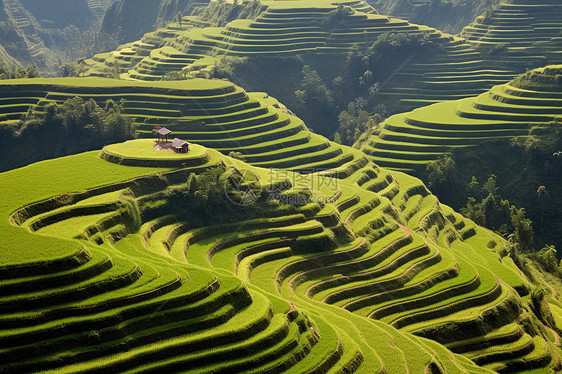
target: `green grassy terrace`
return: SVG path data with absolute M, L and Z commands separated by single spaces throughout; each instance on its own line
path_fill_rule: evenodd
M 548 67 L 536 69 L 519 77 L 507 84 L 495 86 L 491 90 L 476 97 L 453 101 L 446 101 L 409 112 L 392 116 L 384 122 L 382 131 L 378 135 L 370 137 L 360 148 L 378 165 L 401 170 L 417 171 L 424 170 L 427 163 L 440 157 L 457 147 L 469 147 L 488 140 L 528 135 L 531 126 L 546 125 L 562 113 L 562 95 L 557 84 L 561 71 L 561 65 L 553 65 Z
M 303 121 L 288 112 L 284 106 L 264 93 L 249 93 L 227 81 L 197 79 L 182 81 L 141 82 L 89 77 L 83 78 L 56 78 L 13 80 L 0 87 L 0 114 L 7 120 L 4 125 L 17 120 L 28 111 L 41 115 L 46 105 L 52 102 L 61 103 L 70 98 L 78 96 L 86 100 L 92 99 L 102 106 L 110 99 L 117 101 L 124 100 L 125 115 L 132 117 L 139 126 L 139 137 L 154 138 L 152 131 L 155 126 L 165 126 L 173 131 L 172 136 L 218 150 L 226 155 L 237 151 L 243 159 L 255 166 L 272 167 L 309 172 L 323 170 L 334 175 L 348 176 L 367 162 L 362 152 L 331 143 L 324 137 L 309 132 Z M 112 152 L 109 148 L 105 153 L 109 156 Z
M 108 146 L 102 150 L 38 163 L 0 174 L 0 190 L 10 199 L 2 199 L 0 278 L 1 371 L 36 372 L 148 371 L 233 372 L 423 372 L 437 368 L 443 372 L 468 373 L 532 369 L 547 371 L 556 368 L 558 350 L 546 335 L 530 335 L 520 327 L 525 298 L 531 285 L 508 257 L 499 257 L 506 242 L 443 206 L 413 177 L 379 168 L 368 162 L 338 180 L 328 176 L 336 170 L 307 174 L 257 168 L 195 144 L 192 153 L 182 155 L 155 150 L 149 138 Z M 183 191 L 189 173 L 201 174 L 214 170 L 251 170 L 262 186 L 282 186 L 279 193 L 290 198 L 306 187 L 311 193 L 309 202 L 294 204 L 280 203 L 223 224 L 203 225 L 177 217 L 168 196 L 175 191 Z M 199 160 L 196 164 L 170 165 L 176 159 Z M 255 204 L 263 206 L 269 187 Z M 132 160 L 142 166 L 128 166 L 124 160 Z M 474 341 L 485 341 L 486 351 Z
M 554 0 L 542 0 L 538 1 L 522 0 L 515 0 L 508 3 L 504 2 L 484 16 L 479 17 L 472 23 L 463 29 L 461 36 L 468 40 L 473 45 L 483 47 L 494 47 L 502 44 L 508 55 L 512 55 L 512 59 L 522 58 L 531 59 L 543 56 L 551 63 L 560 62 L 560 56 L 559 52 L 562 47 L 562 40 L 559 32 L 562 25 L 562 4 Z
M 195 16 L 185 17 L 180 27 L 177 22 L 147 34 L 140 40 L 122 45 L 115 51 L 94 56 L 88 63 L 88 74 L 95 76 L 114 74 L 117 64 L 121 78 L 146 81 L 158 80 L 168 73 L 181 71 L 190 76 L 197 76 L 203 70 L 213 70 L 216 56 L 225 55 L 250 57 L 254 56 L 269 57 L 296 56 L 308 53 L 323 54 L 346 54 L 353 45 L 361 47 L 372 44 L 383 33 L 402 33 L 410 35 L 427 34 L 434 48 L 406 56 L 386 81 L 382 82 L 379 97 L 394 113 L 405 111 L 445 100 L 454 100 L 478 95 L 498 84 L 506 83 L 527 68 L 560 62 L 560 4 L 550 0 L 536 2 L 522 1 L 503 3 L 486 17 L 481 17 L 465 28 L 459 36 L 452 36 L 426 26 L 413 24 L 400 19 L 379 15 L 363 1 L 328 2 L 324 0 L 316 0 L 311 2 L 291 1 L 261 1 L 263 11 L 254 19 L 237 19 L 222 27 L 208 27 L 206 21 Z M 332 25 L 326 24 L 326 16 L 340 4 L 350 8 L 354 13 L 344 17 L 342 22 Z
M 410 61 L 397 70 L 397 74 L 390 79 L 381 90 L 380 95 L 395 113 L 405 111 L 446 100 L 454 100 L 478 95 L 498 84 L 505 83 L 528 69 L 561 62 L 562 39 L 560 37 L 560 28 L 562 24 L 562 4 L 555 0 L 515 0 L 502 1 L 485 15 L 479 17 L 469 25 L 451 42 L 430 53 L 413 55 Z
M 264 1 L 260 2 L 264 10 L 254 19 L 238 19 L 230 22 L 224 27 L 204 27 L 205 21 L 193 16 L 185 17 L 180 28 L 176 23 L 147 34 L 141 40 L 120 46 L 116 51 L 97 55 L 88 61 L 89 66 L 88 75 L 101 76 L 115 70 L 116 63 L 123 78 L 137 80 L 158 80 L 167 73 L 175 71 L 190 71 L 196 74 L 198 70 L 211 68 L 214 64 L 214 59 L 209 56 L 219 55 L 250 56 L 292 56 L 310 52 L 327 54 L 346 53 L 354 45 L 364 46 L 373 42 L 380 35 L 386 33 L 429 34 L 432 41 L 448 43 L 451 38 L 429 27 L 411 24 L 405 21 L 380 15 L 364 1 L 343 1 L 331 2 L 323 0 L 305 1 Z M 353 14 L 345 16 L 341 22 L 331 25 L 327 23 L 328 14 L 337 9 L 338 5 L 342 5 L 352 10 Z

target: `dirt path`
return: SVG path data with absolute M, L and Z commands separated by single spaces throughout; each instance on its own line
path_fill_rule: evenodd
M 556 346 L 560 346 L 560 340 L 559 336 L 554 330 L 549 327 L 546 328 L 551 332 L 554 337 L 555 341 L 554 342 Z

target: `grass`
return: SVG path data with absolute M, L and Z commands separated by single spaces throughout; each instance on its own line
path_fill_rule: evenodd
M 79 297 L 63 309 L 69 312 L 76 306 L 93 311 L 87 316 L 71 316 L 57 319 L 54 313 L 51 322 L 9 331 L 13 337 L 27 336 L 27 340 L 60 330 L 62 324 L 86 331 L 98 322 L 101 343 L 81 351 L 68 348 L 55 363 L 46 356 L 21 361 L 22 367 L 32 368 L 43 362 L 45 370 L 60 370 L 58 362 L 68 362 L 61 370 L 74 372 L 96 367 L 122 371 L 173 368 L 190 363 L 195 371 L 205 371 L 228 367 L 243 371 L 259 370 L 268 367 L 290 367 L 307 372 L 313 368 L 355 368 L 362 372 L 377 362 L 388 370 L 399 370 L 405 367 L 425 367 L 434 355 L 421 342 L 416 345 L 423 348 L 415 360 L 387 361 L 390 356 L 404 351 L 413 338 L 399 338 L 393 329 L 385 332 L 400 348 L 385 348 L 388 354 L 380 353 L 381 346 L 370 335 L 378 336 L 384 329 L 358 316 L 353 317 L 337 307 L 331 309 L 348 328 L 332 325 L 332 317 L 324 322 L 325 310 L 299 291 L 298 301 L 313 315 L 300 321 L 320 331 L 307 336 L 309 329 L 290 324 L 287 331 L 285 317 L 272 310 L 269 300 L 275 300 L 275 310 L 287 312 L 288 304 L 272 296 L 278 294 L 285 298 L 284 283 L 280 284 L 270 275 L 279 272 L 286 264 L 303 259 L 345 265 L 348 255 L 361 261 L 362 256 L 358 240 L 329 252 L 317 254 L 313 252 L 297 256 L 285 240 L 326 229 L 317 221 L 309 219 L 317 215 L 319 220 L 329 222 L 331 215 L 337 219 L 336 209 L 320 209 L 304 206 L 301 214 L 246 224 L 248 239 L 213 252 L 209 252 L 216 244 L 233 238 L 230 234 L 215 234 L 190 242 L 186 259 L 190 265 L 171 259 L 162 243 L 179 224 L 165 219 L 145 223 L 140 230 L 149 240 L 144 242 L 134 233 L 114 243 L 107 241 L 102 246 L 104 252 L 111 255 L 113 267 L 83 281 L 47 292 L 41 290 L 4 299 L 4 304 L 31 305 L 35 297 L 49 297 L 51 305 L 34 312 L 37 317 L 60 310 L 56 296 L 83 293 L 91 285 L 103 292 L 88 295 L 83 301 Z M 118 188 L 110 192 L 103 190 L 78 200 L 77 207 L 92 206 L 122 199 L 124 189 Z M 144 156 L 144 150 L 131 146 L 138 142 L 150 155 L 152 140 L 140 140 L 110 147 L 130 158 Z M 343 201 L 354 202 L 342 190 L 357 189 L 344 180 L 336 185 L 318 184 L 324 194 L 337 196 Z M 74 236 L 75 232 L 67 229 L 69 222 L 62 221 L 46 227 L 60 237 Z M 385 213 L 378 208 L 355 216 L 354 221 L 364 220 L 360 227 L 369 226 L 369 219 Z M 115 335 L 117 331 L 130 331 L 128 343 L 110 351 L 117 342 Z M 204 295 L 211 282 L 214 266 L 220 279 L 217 291 Z M 159 305 L 163 305 L 153 323 L 146 324 L 144 313 Z M 125 283 L 118 280 L 136 267 L 143 272 Z M 358 202 L 373 200 L 376 194 L 361 189 Z M 93 254 L 101 259 L 97 244 L 80 242 Z M 93 216 L 80 216 L 81 224 L 74 223 L 75 229 L 98 219 Z M 190 232 L 177 235 L 170 247 L 188 240 Z M 253 284 L 249 300 L 238 279 Z M 217 339 L 227 339 L 212 351 L 204 347 Z M 61 347 L 67 347 L 73 336 L 61 336 L 58 341 Z M 185 347 L 199 347 L 199 353 L 183 354 Z M 131 168 L 102 161 L 104 168 Z M 300 183 L 313 183 L 318 176 L 305 176 Z M 244 338 L 240 335 L 247 327 L 256 332 Z M 190 310 L 193 317 L 179 321 L 178 317 Z M 45 185 L 45 192 L 35 191 L 38 196 L 52 197 Z M 359 336 L 355 329 L 363 325 L 370 327 Z M 88 160 L 93 166 L 99 161 L 91 152 Z M 116 326 L 113 321 L 117 314 L 125 318 Z M 43 338 L 39 338 L 41 349 L 49 351 Z M 239 161 L 222 158 L 230 164 L 245 165 Z M 163 340 L 155 341 L 157 331 L 167 337 Z M 58 182 L 70 189 L 63 174 Z M 35 168 L 32 166 L 2 175 L 8 175 Z M 276 177 L 281 181 L 289 176 L 286 172 Z M 260 170 L 262 178 L 269 176 L 266 170 Z M 33 219 L 40 219 L 50 213 L 44 212 Z M 17 348 L 21 354 L 30 348 L 22 347 Z M 259 246 L 272 246 L 267 250 L 259 250 Z M 156 327 L 166 317 L 170 321 Z M 141 175 L 147 169 L 135 168 Z M 245 299 L 246 307 L 237 305 Z M 250 347 L 258 350 L 248 355 Z M 238 277 L 226 276 L 234 271 Z M 107 184 L 119 181 L 109 178 Z M 41 175 L 32 174 L 40 182 Z M 258 252 L 247 251 L 254 246 Z M 390 262 L 391 256 L 379 266 Z M 349 206 L 350 213 L 358 208 Z M 408 180 L 402 177 L 401 182 L 407 184 Z M 394 237 L 385 238 L 388 244 Z M 55 212 L 65 209 L 55 207 Z M 163 169 L 148 169 L 155 172 Z
M 447 41 L 446 37 L 434 29 L 379 15 L 366 2 L 339 2 L 343 5 L 348 6 L 358 11 L 346 17 L 346 21 L 331 29 L 324 21 L 329 12 L 337 9 L 337 5 L 323 0 L 316 0 L 305 4 L 294 1 L 281 2 L 267 1 L 262 3 L 264 11 L 254 19 L 236 19 L 228 23 L 223 27 L 198 27 L 206 22 L 198 17 L 190 17 L 188 24 L 194 26 L 179 30 L 175 27 L 169 26 L 147 34 L 139 41 L 120 46 L 116 51 L 98 55 L 88 62 L 90 66 L 89 74 L 100 76 L 111 70 L 115 60 L 119 60 L 125 78 L 139 80 L 156 80 L 171 71 L 182 71 L 195 76 L 211 69 L 216 64 L 215 55 L 262 56 L 293 55 L 312 52 L 327 53 L 345 53 L 355 44 L 364 44 L 366 39 L 372 40 L 384 33 L 402 32 L 412 34 L 427 32 L 431 34 L 433 40 Z
M 6 84 L 2 85 L 1 90 L 6 93 L 15 88 L 36 90 L 41 92 L 41 86 L 46 85 L 50 85 L 63 87 L 62 92 L 70 92 L 74 93 L 85 92 L 92 94 L 96 93 L 96 89 L 115 88 L 131 88 L 140 91 L 138 87 L 149 88 L 159 88 L 163 92 L 167 90 L 182 90 L 200 92 L 199 95 L 209 94 L 213 92 L 222 91 L 230 89 L 231 84 L 227 82 L 218 80 L 211 81 L 203 79 L 195 79 L 187 81 L 160 81 L 156 83 L 140 82 L 135 82 L 96 77 L 95 78 L 89 77 L 79 77 L 75 78 L 45 78 L 15 79 Z
M 470 147 L 489 140 L 528 135 L 531 125 L 551 122 L 560 112 L 552 95 L 551 88 L 547 82 L 554 82 L 554 75 L 550 75 L 555 66 L 537 69 L 507 84 L 493 87 L 489 92 L 470 98 L 454 101 L 448 101 L 417 109 L 411 112 L 392 116 L 385 121 L 381 133 L 373 136 L 362 145 L 362 150 L 374 161 L 383 166 L 395 169 L 408 169 L 418 173 L 430 162 L 450 152 L 456 147 Z
M 0 211 L 6 216 L 15 210 L 30 203 L 49 198 L 58 195 L 82 191 L 87 188 L 102 186 L 145 175 L 153 174 L 157 169 L 151 168 L 125 168 L 105 162 L 97 157 L 99 152 L 95 151 L 67 157 L 62 163 L 54 160 L 43 161 L 20 169 L 3 173 L 0 183 L 0 190 L 3 196 L 10 196 L 14 186 L 18 186 L 18 193 L 9 199 L 3 199 L 0 203 Z M 81 251 L 81 246 L 73 242 L 58 240 L 46 237 L 30 236 L 26 230 L 10 225 L 5 221 L 1 226 L 0 245 L 4 250 L 0 251 L 0 264 L 6 266 L 26 263 L 36 263 L 69 256 Z M 14 238 L 18 238 L 19 244 L 14 248 Z M 34 177 L 29 181 L 30 175 Z
M 173 134 L 217 144 L 236 144 L 222 125 L 250 132 L 283 117 L 297 133 L 283 133 L 274 128 L 234 138 L 248 140 L 247 144 L 221 148 L 222 153 L 240 149 L 245 155 L 257 157 L 248 164 L 197 144 L 187 156 L 153 150 L 153 140 L 143 139 L 106 147 L 105 151 L 126 159 L 155 161 L 155 166 L 168 159 L 201 158 L 199 165 L 184 165 L 187 170 L 127 166 L 106 161 L 93 152 L 47 161 L 0 174 L 0 192 L 13 198 L 1 199 L 0 212 L 3 217 L 0 260 L 0 359 L 0 370 L 75 372 L 95 370 L 128 371 L 188 369 L 197 372 L 231 369 L 242 372 L 289 369 L 298 372 L 426 372 L 435 366 L 450 372 L 488 372 L 437 344 L 447 342 L 450 325 L 468 326 L 473 339 L 484 338 L 515 322 L 524 302 L 511 288 L 521 291 L 529 284 L 510 263 L 496 253 L 506 242 L 442 206 L 416 178 L 381 169 L 365 159 L 361 151 L 339 146 L 309 132 L 298 118 L 284 115 L 262 94 L 248 96 L 229 82 L 216 83 L 225 90 L 203 94 L 204 87 L 182 92 L 163 85 L 159 105 L 189 97 L 188 106 L 209 105 L 221 114 L 184 116 Z M 288 195 L 304 189 L 320 200 L 300 206 L 277 206 L 266 215 L 229 224 L 194 228 L 165 211 L 143 221 L 141 211 L 152 197 L 155 205 L 165 203 L 163 191 L 180 188 L 190 171 L 198 172 L 217 165 L 255 171 L 264 186 L 290 180 L 292 186 L 282 193 Z M 300 170 L 310 166 L 326 169 L 323 173 L 298 174 L 288 170 L 271 170 L 255 167 L 261 155 L 266 164 Z M 521 359 L 530 354 L 530 362 L 547 370 L 546 351 L 518 352 Z M 492 356 L 487 365 L 511 365 L 512 358 Z M 55 82 L 42 87 L 74 94 L 66 85 Z M 110 210 L 107 217 L 83 213 L 102 206 Z M 108 87 L 89 88 L 80 95 L 103 94 Z M 40 220 L 49 224 L 34 233 L 27 229 Z M 509 305 L 511 311 L 505 319 L 494 317 Z M 463 351 L 468 358 L 478 354 L 478 346 Z M 324 145 L 335 154 L 322 156 L 322 151 L 315 148 Z M 489 351 L 502 350 L 502 340 L 496 340 Z M 390 308 L 377 321 L 372 311 Z M 433 343 L 404 331 L 436 339 Z M 384 300 L 384 291 L 395 298 L 393 303 Z M 24 272 L 12 270 L 14 265 L 24 267 Z M 209 125 L 196 121 L 209 118 Z M 80 240 L 71 238 L 84 231 Z
M 153 137 L 152 128 L 157 125 L 166 126 L 173 131 L 173 136 L 193 143 L 191 152 L 182 155 L 171 152 L 159 152 L 151 148 L 149 140 L 139 140 L 119 145 L 109 145 L 103 151 L 103 156 L 113 162 L 132 166 L 163 167 L 179 167 L 185 164 L 191 166 L 207 162 L 208 155 L 199 145 L 215 148 L 227 155 L 233 152 L 239 152 L 251 163 L 258 166 L 285 168 L 293 170 L 347 168 L 355 162 L 358 156 L 357 151 L 331 144 L 323 137 L 310 133 L 300 119 L 286 113 L 277 101 L 263 93 L 246 94 L 243 90 L 225 81 L 211 80 L 207 86 L 205 80 L 197 79 L 178 82 L 161 81 L 153 83 L 88 78 L 14 80 L 0 89 L 0 96 L 13 97 L 19 95 L 24 98 L 28 95 L 42 95 L 45 99 L 31 109 L 38 114 L 42 113 L 45 103 L 52 101 L 61 102 L 70 97 L 79 96 L 86 100 L 93 99 L 104 105 L 107 99 L 124 100 L 125 115 L 133 117 L 135 122 L 140 125 L 140 137 Z M 22 107 L 21 115 L 28 110 Z

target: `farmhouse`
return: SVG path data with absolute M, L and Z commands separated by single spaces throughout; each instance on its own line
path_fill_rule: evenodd
M 180 139 L 176 137 L 171 141 L 168 140 L 168 136 L 171 134 L 171 130 L 167 129 L 166 127 L 162 127 L 156 126 L 154 130 L 157 136 L 155 148 L 159 150 L 172 150 L 177 153 L 189 153 L 189 143 Z
M 189 144 L 186 142 L 178 138 L 176 138 L 172 141 L 172 143 L 171 145 L 175 153 L 188 153 L 189 149 Z

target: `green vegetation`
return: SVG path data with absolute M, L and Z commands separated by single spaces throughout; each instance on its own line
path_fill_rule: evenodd
M 496 6 L 491 8 L 469 25 L 463 29 L 460 35 L 466 39 L 472 44 L 485 48 L 492 48 L 499 47 L 506 50 L 501 53 L 507 60 L 514 60 L 519 59 L 528 64 L 532 63 L 533 59 L 541 59 L 544 55 L 551 64 L 559 60 L 560 40 L 558 31 L 561 24 L 562 5 L 558 2 L 551 0 L 532 1 L 526 0 L 517 0 L 509 2 L 502 2 Z
M 548 128 L 550 123 L 556 120 L 559 113 L 557 101 L 556 76 L 561 68 L 558 64 L 550 67 L 537 69 L 507 84 L 493 87 L 491 90 L 476 97 L 455 101 L 447 101 L 418 109 L 411 112 L 392 116 L 385 121 L 379 134 L 371 137 L 362 146 L 363 151 L 372 156 L 373 160 L 384 166 L 419 172 L 423 170 L 428 163 L 455 149 L 481 144 L 482 142 L 528 135 L 533 126 L 539 126 L 532 131 L 538 132 L 542 128 Z M 548 85 L 541 82 L 551 81 Z
M 405 60 L 415 51 L 422 50 L 429 41 L 448 44 L 450 37 L 433 29 L 378 15 L 372 7 L 361 1 L 343 1 L 334 4 L 321 0 L 310 3 L 263 1 L 258 4 L 251 2 L 236 5 L 214 2 L 200 14 L 184 17 L 181 30 L 174 24 L 147 34 L 140 40 L 120 46 L 116 51 L 98 55 L 88 61 L 90 76 L 107 76 L 118 62 L 122 78 L 144 80 L 224 77 L 252 90 L 270 92 L 294 108 L 301 117 L 323 134 L 331 136 L 337 130 L 337 115 L 356 97 L 367 97 L 370 88 L 393 72 L 396 66 L 396 59 Z M 326 95 L 314 95 L 315 89 L 324 87 L 334 92 L 334 96 L 318 109 L 315 99 Z M 279 58 L 288 59 L 291 69 L 286 64 L 278 74 L 271 68 L 271 62 Z M 234 64 L 233 69 L 221 69 L 231 57 L 245 57 L 247 62 Z M 367 68 L 357 64 L 359 54 L 374 56 Z M 307 88 L 287 84 L 302 79 Z M 325 81 L 313 86 L 309 84 L 320 79 Z M 317 77 L 311 77 L 307 71 L 316 72 Z M 312 53 L 321 55 L 322 59 L 313 57 Z M 303 76 L 299 76 L 296 69 L 303 72 Z M 257 79 L 256 74 L 268 78 Z M 360 84 L 358 77 L 366 77 Z M 264 87 L 263 81 L 271 83 Z M 331 83 L 336 77 L 338 83 Z M 331 62 L 326 64 L 326 56 Z M 278 88 L 271 92 L 272 86 Z
M 475 182 L 484 183 L 492 173 L 497 177 L 497 184 L 503 197 L 513 205 L 525 209 L 525 215 L 533 221 L 536 251 L 550 243 L 560 247 L 558 221 L 554 208 L 558 202 L 559 173 L 560 127 L 558 123 L 559 109 L 557 80 L 560 70 L 559 64 L 544 68 L 536 69 L 520 76 L 508 84 L 495 87 L 487 93 L 471 99 L 441 103 L 389 118 L 381 125 L 383 129 L 362 145 L 362 150 L 379 164 L 397 169 L 413 171 L 427 180 L 430 188 L 442 201 L 457 209 L 466 205 L 468 196 L 475 197 L 469 217 L 481 224 L 485 224 L 484 216 L 479 213 L 481 204 L 488 194 L 478 196 L 466 188 L 475 176 Z M 509 226 L 509 214 L 505 213 L 504 223 Z M 541 185 L 544 192 L 537 197 L 537 191 Z M 499 229 L 501 225 L 492 225 L 487 227 Z M 503 233 L 512 233 L 511 229 Z
M 14 68 L 10 66 L 6 66 L 5 64 L 0 64 L 0 79 L 9 79 L 30 78 L 34 78 L 39 77 L 39 73 L 36 67 L 32 66 L 26 67 Z
M 486 37 L 474 34 L 466 40 L 383 15 L 361 0 L 261 1 L 200 3 L 155 1 L 142 10 L 127 0 L 117 0 L 104 19 L 139 16 L 120 36 L 136 32 L 147 22 L 163 26 L 116 50 L 60 66 L 65 78 L 9 79 L 0 86 L 0 131 L 6 134 L 7 170 L 0 177 L 0 315 L 0 372 L 215 372 L 426 373 L 556 372 L 561 370 L 562 273 L 551 238 L 558 234 L 553 218 L 558 197 L 560 148 L 558 64 L 535 70 L 499 87 L 525 67 L 529 47 L 531 65 L 557 53 L 543 42 L 557 43 L 557 23 L 542 8 L 546 2 L 554 19 L 560 4 L 542 0 L 535 10 L 523 0 L 513 0 L 513 8 L 493 8 L 464 32 L 487 25 Z M 532 23 L 543 31 L 529 45 L 493 35 L 512 19 L 517 24 Z M 164 126 L 189 145 L 187 153 L 175 153 L 169 144 L 154 140 L 156 130 Z M 425 174 L 430 189 L 445 200 L 460 201 L 461 215 L 439 201 L 419 179 L 374 164 Z M 473 94 L 480 95 L 388 117 L 394 110 Z M 486 164 L 486 147 L 495 148 L 494 162 L 480 167 L 469 162 L 475 151 L 478 163 Z M 94 148 L 102 150 L 39 162 L 32 160 Z M 515 188 L 535 207 L 528 209 L 509 193 Z M 309 130 L 305 122 L 334 137 L 335 143 Z M 246 84 L 255 92 L 247 92 L 227 79 Z M 266 92 L 288 99 L 288 108 Z M 506 56 L 505 67 L 494 61 Z
M 58 157 L 63 155 L 77 153 L 98 148 L 110 142 L 121 141 L 135 137 L 136 129 L 131 119 L 123 115 L 123 102 L 118 103 L 110 99 L 106 101 L 103 109 L 92 99 L 86 102 L 80 97 L 66 99 L 61 105 L 53 102 L 43 106 L 41 113 L 34 114 L 33 108 L 28 104 L 16 104 L 11 107 L 20 110 L 27 106 L 29 108 L 19 121 L 9 121 L 9 115 L 13 118 L 18 116 L 11 113 L 3 117 L 4 123 L 0 127 L 2 142 L 1 153 L 2 158 L 1 171 L 13 168 L 46 158 Z
M 50 0 L 40 1 L 18 0 L 11 0 L 0 3 L 0 52 L 1 60 L 9 65 L 35 66 L 44 76 L 51 76 L 58 75 L 58 67 L 63 64 L 75 62 L 80 58 L 116 48 L 118 44 L 113 36 L 99 31 L 99 27 L 105 10 L 109 5 L 110 0 Z
M 98 79 L 12 80 L 4 92 L 12 95 L 20 89 L 32 87 L 56 102 L 69 95 L 101 100 L 124 100 L 123 115 L 141 123 L 141 136 L 150 136 L 154 124 L 164 123 L 185 140 L 217 145 L 217 151 L 192 143 L 187 155 L 155 150 L 152 138 L 107 145 L 103 150 L 39 163 L 0 174 L 0 186 L 5 196 L 16 196 L 3 202 L 2 250 L 2 305 L 9 314 L 0 314 L 5 354 L 17 358 L 2 365 L 3 369 L 64 371 L 115 370 L 173 370 L 187 365 L 195 372 L 208 372 L 222 368 L 260 372 L 269 368 L 311 371 L 313 367 L 367 373 L 378 367 L 389 372 L 420 371 L 433 366 L 456 372 L 484 372 L 505 365 L 517 370 L 529 368 L 555 369 L 557 349 L 549 344 L 541 326 L 557 327 L 549 317 L 550 293 L 534 304 L 528 295 L 535 285 L 546 284 L 537 277 L 531 282 L 505 253 L 510 243 L 440 204 L 416 178 L 378 168 L 357 150 L 332 143 L 310 132 L 276 100 L 263 93 L 247 93 L 226 81 L 196 81 L 143 83 Z M 527 324 L 535 329 L 511 337 L 514 348 L 510 355 L 494 354 L 506 349 L 504 340 L 491 338 L 514 324 L 523 330 Z M 460 341 L 453 349 L 477 363 L 449 352 L 442 346 Z M 299 123 L 297 132 L 282 130 L 290 123 Z M 487 352 L 472 341 L 486 340 Z M 286 169 L 263 169 L 250 165 L 267 165 Z M 268 124 L 283 120 L 279 131 Z M 71 96 L 70 101 L 94 106 Z M 14 190 L 15 185 L 30 186 L 24 190 Z M 527 272 L 538 271 L 529 263 Z M 77 340 L 88 344 L 76 348 Z
M 513 243 L 516 247 L 515 251 L 530 251 L 533 247 L 533 231 L 531 225 L 531 221 L 525 217 L 525 211 L 523 208 L 519 209 L 511 204 L 508 200 L 503 200 L 498 193 L 496 185 L 496 176 L 492 174 L 487 181 L 479 189 L 479 183 L 474 176 L 468 188 L 470 195 L 466 207 L 461 209 L 461 213 L 479 225 L 486 227 L 499 233 L 506 237 L 511 236 Z M 483 196 L 487 196 L 479 202 L 478 199 Z
M 214 2 L 202 12 L 183 18 L 181 29 L 175 23 L 146 34 L 138 41 L 122 45 L 113 52 L 98 55 L 88 61 L 88 74 L 95 76 L 116 76 L 112 72 L 118 63 L 121 78 L 139 80 L 184 79 L 189 77 L 226 78 L 250 90 L 270 92 L 292 108 L 315 131 L 331 138 L 338 132 L 340 142 L 350 145 L 357 140 L 354 129 L 347 135 L 347 127 L 338 127 L 338 116 L 352 103 L 363 103 L 362 109 L 371 115 L 400 112 L 444 100 L 459 99 L 480 94 L 495 85 L 507 82 L 527 68 L 545 65 L 545 57 L 554 63 L 558 60 L 558 30 L 551 21 L 559 9 L 555 6 L 548 12 L 550 4 L 502 4 L 491 19 L 490 32 L 498 33 L 492 44 L 479 41 L 480 34 L 464 39 L 401 20 L 376 14 L 373 8 L 361 1 L 331 3 L 319 0 L 310 3 L 261 1 L 259 6 L 253 2 L 234 4 Z M 537 36 L 532 35 L 523 47 L 516 38 L 511 45 L 510 33 L 498 31 L 511 23 L 516 27 L 537 29 Z M 465 7 L 457 1 L 429 3 L 429 15 L 449 7 Z M 513 9 L 532 12 L 532 17 L 522 17 L 512 21 L 509 17 Z M 311 85 L 308 72 L 316 72 L 315 85 L 304 89 L 300 84 Z M 245 61 L 227 62 L 232 57 L 244 57 Z M 414 7 L 425 7 L 425 1 L 416 1 Z M 315 88 L 319 88 L 322 95 L 314 95 Z M 474 9 L 483 9 L 481 3 Z M 525 47 L 534 42 L 532 49 Z M 498 59 L 506 62 L 498 65 Z
M 79 122 L 85 120 L 92 123 L 79 134 L 87 133 L 91 129 L 95 133 L 93 123 L 100 123 L 99 138 L 89 135 L 85 138 L 89 143 L 100 140 L 97 146 L 125 139 L 126 129 L 132 130 L 131 122 L 139 126 L 139 137 L 152 137 L 153 127 L 165 125 L 179 138 L 205 146 L 216 148 L 226 155 L 240 153 L 237 158 L 243 158 L 253 165 L 268 167 L 274 166 L 308 172 L 334 168 L 344 178 L 366 162 L 364 155 L 348 148 L 339 148 L 321 136 L 310 133 L 300 119 L 292 115 L 276 100 L 263 93 L 248 93 L 226 81 L 197 79 L 184 81 L 135 82 L 96 78 L 61 79 L 12 80 L 4 86 L 6 101 L 5 111 L 8 121 L 3 123 L 3 130 L 9 133 L 21 123 L 18 119 L 30 113 L 44 119 L 47 115 L 46 109 L 57 103 L 62 104 L 68 98 L 79 97 L 68 102 L 88 101 L 75 107 L 86 114 L 86 107 L 111 106 L 106 117 L 96 114 L 96 122 L 83 115 Z M 11 142 L 23 151 L 16 156 L 21 165 L 33 159 L 24 152 L 20 144 Z M 153 166 L 149 161 L 134 161 L 134 155 L 125 163 L 141 166 Z M 54 138 L 61 132 L 56 128 L 48 134 Z M 170 161 L 169 166 L 178 166 L 183 160 Z M 49 146 L 49 150 L 54 149 L 53 144 L 70 138 L 62 137 Z M 116 125 L 109 127 L 100 126 L 110 120 Z M 79 146 L 78 137 L 72 140 L 72 146 Z M 63 130 L 77 127 L 60 125 Z M 101 110 L 92 109 L 97 114 Z M 113 155 L 121 160 L 120 155 Z

